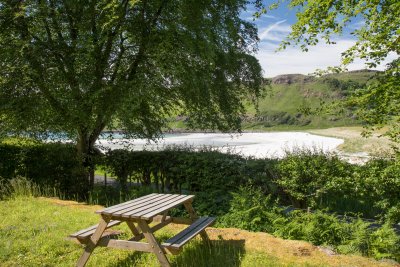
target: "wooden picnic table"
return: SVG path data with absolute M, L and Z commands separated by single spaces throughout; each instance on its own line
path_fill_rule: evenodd
M 86 245 L 82 255 L 77 262 L 77 267 L 85 266 L 91 254 L 96 246 L 108 247 L 133 250 L 154 253 L 158 259 L 161 266 L 171 266 L 165 254 L 178 254 L 183 246 L 196 235 L 200 234 L 203 240 L 207 242 L 209 241 L 205 228 L 214 223 L 215 218 L 211 217 L 198 217 L 192 206 L 194 195 L 166 194 L 158 194 L 154 193 L 113 206 L 97 211 L 101 218 L 99 224 L 82 230 L 70 235 L 70 237 L 76 240 L 80 243 Z M 169 223 L 188 224 L 189 226 L 179 233 L 161 244 L 157 242 L 154 236 L 154 232 L 169 224 Z M 130 240 L 121 240 L 113 238 L 113 235 L 109 235 L 104 231 L 123 222 L 126 223 L 132 232 L 133 236 Z M 190 217 L 190 219 L 172 217 L 168 216 L 168 210 L 183 204 Z M 159 223 L 152 226 L 149 224 L 154 221 Z M 147 242 L 138 242 L 144 238 Z

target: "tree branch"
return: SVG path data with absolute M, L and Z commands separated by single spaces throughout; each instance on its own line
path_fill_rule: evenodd
M 162 13 L 162 11 L 166 5 L 168 1 L 169 0 L 164 0 L 160 5 L 157 11 L 154 16 L 148 23 L 148 27 L 143 27 L 141 43 L 139 47 L 139 50 L 137 55 L 135 59 L 132 63 L 129 68 L 129 73 L 127 77 L 128 82 L 129 81 L 133 79 L 137 71 L 137 68 L 141 61 L 144 57 L 147 46 L 148 45 L 152 29 L 156 24 Z M 145 11 L 143 7 L 142 14 L 143 20 L 143 24 L 146 26 L 147 23 L 145 17 Z
M 26 53 L 28 61 L 32 68 L 36 73 L 38 79 L 34 79 L 38 84 L 39 89 L 47 100 L 52 108 L 57 112 L 67 117 L 68 114 L 61 103 L 52 95 L 50 91 L 47 87 L 44 79 L 45 71 L 39 61 L 33 56 L 32 49 L 29 45 L 30 43 L 30 36 L 34 36 L 29 30 L 29 26 L 26 21 L 24 16 L 19 16 L 17 21 L 16 27 L 19 31 L 23 40 L 25 41 L 28 46 L 25 48 L 28 50 Z M 21 12 L 21 7 L 22 1 L 16 5 L 16 12 Z M 21 25 L 18 25 L 18 21 L 20 21 Z M 36 39 L 40 40 L 39 38 Z

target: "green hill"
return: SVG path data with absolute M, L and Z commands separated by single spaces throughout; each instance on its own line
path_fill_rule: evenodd
M 320 77 L 316 77 L 297 74 L 280 75 L 269 80 L 270 85 L 265 94 L 259 102 L 259 110 L 257 113 L 254 107 L 248 104 L 248 111 L 243 126 L 244 129 L 272 129 L 270 130 L 289 129 L 320 128 L 344 126 L 353 126 L 359 124 L 354 114 L 349 109 L 340 115 L 319 114 L 317 115 L 305 115 L 305 109 L 315 110 L 321 107 L 321 103 L 330 103 L 333 101 L 340 101 L 344 99 L 354 90 L 366 84 L 375 73 L 374 71 L 362 70 L 336 74 L 331 74 Z
M 246 115 L 243 119 L 243 130 L 262 130 L 260 131 L 281 130 L 314 129 L 347 126 L 356 126 L 360 124 L 355 115 L 349 110 L 339 115 L 329 115 L 323 112 L 317 115 L 306 115 L 305 109 L 315 110 L 321 107 L 321 103 L 330 103 L 334 101 L 340 101 L 346 98 L 351 92 L 367 83 L 376 73 L 376 71 L 364 70 L 360 70 L 342 73 L 330 74 L 319 77 L 310 76 L 299 74 L 292 74 L 280 75 L 266 80 L 267 84 L 265 93 L 259 100 L 259 107 L 257 112 L 254 106 L 250 103 L 246 105 L 247 109 Z M 170 119 L 170 128 L 180 131 L 185 130 L 185 116 L 177 116 Z

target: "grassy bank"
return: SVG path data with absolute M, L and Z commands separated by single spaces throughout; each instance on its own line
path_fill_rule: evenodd
M 90 206 L 71 201 L 61 201 L 57 199 L 25 197 L 17 197 L 10 200 L 0 202 L 0 243 L 2 247 L 0 251 L 0 260 L 1 266 L 74 266 L 82 251 L 82 246 L 65 239 L 69 234 L 88 226 L 97 223 L 98 217 L 93 213 L 101 206 Z M 223 229 L 211 228 L 207 230 L 212 240 L 212 248 L 205 246 L 198 240 L 191 241 L 178 256 L 168 256 L 173 266 L 317 266 L 394 266 L 389 263 L 383 263 L 357 256 L 329 256 L 322 252 L 316 247 L 306 242 L 298 241 L 283 240 L 264 233 L 256 233 L 235 229 Z M 102 248 L 97 248 L 89 261 L 88 266 L 158 266 L 157 261 L 152 254 Z M 157 238 L 164 240 L 181 230 L 182 226 L 172 225 L 157 232 Z M 117 228 L 123 232 L 123 238 L 128 237 L 128 228 L 122 225 Z
M 370 137 L 366 138 L 361 135 L 363 128 L 361 127 L 334 127 L 336 128 L 319 129 L 315 129 L 305 130 L 308 132 L 314 134 L 325 136 L 340 138 L 344 139 L 344 143 L 338 147 L 339 150 L 348 153 L 354 153 L 365 152 L 373 156 L 388 156 L 393 152 L 392 148 L 395 144 L 386 137 L 382 136 L 384 129 L 380 131 L 374 132 Z

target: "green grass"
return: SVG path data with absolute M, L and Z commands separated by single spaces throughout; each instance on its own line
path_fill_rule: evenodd
M 366 152 L 372 156 L 377 156 L 388 157 L 393 154 L 393 147 L 398 147 L 398 145 L 390 141 L 388 137 L 381 136 L 385 129 L 380 130 L 373 133 L 370 137 L 366 138 L 361 135 L 363 128 L 361 127 L 335 127 L 337 128 L 319 129 L 309 129 L 308 132 L 319 135 L 345 139 L 344 140 L 344 143 L 338 147 L 339 150 L 348 153 Z
M 331 74 L 326 76 L 309 79 L 301 75 L 290 84 L 272 84 L 266 91 L 264 96 L 259 99 L 258 113 L 253 105 L 250 102 L 245 104 L 247 118 L 243 122 L 242 126 L 244 130 L 253 131 L 271 131 L 321 129 L 333 127 L 350 126 L 360 125 L 360 122 L 352 118 L 352 114 L 342 115 L 330 115 L 325 112 L 321 112 L 317 114 L 305 115 L 303 110 L 309 108 L 313 111 L 330 106 L 326 104 L 336 101 L 342 101 L 343 97 L 343 92 L 338 88 L 334 88 L 325 80 L 328 78 L 333 78 L 343 82 L 352 81 L 360 83 L 365 83 L 375 74 L 372 72 L 360 71 L 362 72 L 351 72 L 336 74 Z M 171 119 L 169 126 L 173 129 L 178 131 L 187 129 L 183 119 L 178 120 Z M 285 121 L 284 116 L 290 116 L 293 121 L 290 123 Z M 256 115 L 260 117 L 264 117 L 264 122 L 254 118 Z M 270 118 L 276 116 L 279 118 L 270 120 Z M 324 103 L 323 107 L 320 103 Z
M 51 204 L 44 199 L 28 197 L 18 197 L 12 200 L 0 202 L 0 244 L 2 244 L 0 251 L 0 258 L 1 266 L 73 266 L 82 252 L 82 246 L 66 240 L 68 234 L 97 223 L 98 217 L 92 211 L 95 209 L 79 206 L 75 207 Z M 190 243 L 179 256 L 168 256 L 173 266 L 255 266 L 251 263 L 257 263 L 261 266 L 273 265 L 271 266 L 282 266 L 274 258 L 256 253 L 245 255 L 244 243 L 232 241 L 218 240 L 214 242 L 212 249 L 197 240 Z M 154 254 L 144 253 L 102 248 L 97 248 L 89 261 L 88 266 L 159 266 Z M 172 231 L 165 228 L 157 232 L 157 238 L 165 239 L 173 235 Z M 126 226 L 117 227 L 124 232 L 126 238 L 129 231 Z
M 5 267 L 12 266 L 74 266 L 83 251 L 83 246 L 65 239 L 69 234 L 98 223 L 98 216 L 93 212 L 101 207 L 81 204 L 71 201 L 62 201 L 54 199 L 14 196 L 5 201 L 0 201 L 0 265 Z M 172 266 L 186 267 L 193 266 L 222 266 L 226 267 L 235 266 L 251 267 L 257 266 L 370 266 L 378 262 L 357 256 L 336 256 L 332 258 L 316 250 L 308 243 L 301 241 L 289 241 L 276 238 L 264 233 L 253 233 L 233 228 L 231 229 L 215 229 L 209 231 L 212 244 L 211 247 L 202 243 L 200 239 L 193 240 L 187 244 L 178 256 L 168 256 Z M 89 260 L 87 266 L 159 266 L 154 254 L 104 248 L 96 248 Z M 172 224 L 155 233 L 158 240 L 164 240 L 172 236 L 183 228 Z M 129 238 L 129 230 L 124 224 L 115 228 L 122 231 L 121 239 Z M 391 266 L 386 264 L 379 264 L 375 266 Z

